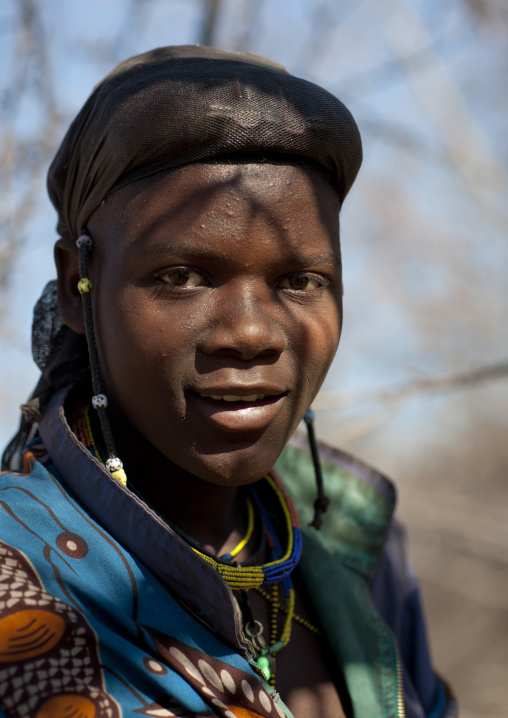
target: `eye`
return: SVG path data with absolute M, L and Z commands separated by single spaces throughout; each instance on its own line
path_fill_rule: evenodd
M 196 270 L 188 267 L 176 267 L 157 274 L 158 279 L 174 288 L 182 288 L 203 286 L 206 285 L 206 281 L 202 274 Z
M 279 285 L 281 288 L 290 289 L 294 291 L 305 292 L 313 292 L 326 284 L 325 279 L 316 275 L 302 272 L 294 273 L 287 276 L 281 280 Z

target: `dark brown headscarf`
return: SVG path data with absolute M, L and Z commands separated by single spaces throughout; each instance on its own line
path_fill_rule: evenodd
M 160 48 L 126 60 L 99 83 L 71 126 L 49 170 L 48 191 L 59 214 L 59 232 L 76 240 L 94 211 L 110 193 L 136 180 L 189 163 L 235 153 L 256 152 L 299 155 L 327 168 L 331 173 L 342 203 L 356 176 L 362 160 L 361 140 L 356 123 L 347 109 L 339 100 L 322 88 L 288 73 L 283 67 L 261 57 L 198 46 Z

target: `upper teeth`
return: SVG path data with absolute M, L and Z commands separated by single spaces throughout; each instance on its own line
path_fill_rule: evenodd
M 243 401 L 244 402 L 251 402 L 264 399 L 268 395 L 260 394 L 254 394 L 246 396 L 230 395 L 201 395 L 207 398 L 211 398 L 215 400 L 221 400 L 229 402 Z

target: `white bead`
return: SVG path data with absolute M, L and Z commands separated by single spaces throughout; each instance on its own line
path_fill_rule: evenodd
M 97 394 L 99 395 L 94 395 L 92 398 L 92 405 L 94 409 L 105 408 L 108 406 L 108 400 L 106 395 L 102 394 Z
M 106 462 L 106 466 L 110 473 L 115 473 L 113 472 L 119 471 L 123 468 L 123 464 L 121 460 L 117 457 L 111 457 L 113 458 L 109 458 Z
M 88 247 L 89 250 L 91 250 L 93 245 L 93 242 L 90 236 L 86 235 L 82 235 L 76 240 L 76 244 L 78 248 L 79 248 L 84 245 Z

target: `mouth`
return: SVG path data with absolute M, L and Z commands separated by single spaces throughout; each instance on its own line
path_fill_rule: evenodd
M 231 432 L 239 432 L 246 433 L 262 431 L 271 423 L 278 413 L 288 392 L 270 388 L 260 388 L 255 391 L 252 387 L 243 389 L 237 387 L 229 389 L 218 389 L 189 392 L 192 403 L 201 416 L 217 428 Z
M 254 402 L 258 403 L 267 400 L 275 399 L 287 393 L 288 392 L 280 392 L 282 393 L 275 394 L 255 393 L 247 395 L 233 394 L 211 394 L 199 393 L 200 396 L 205 399 L 211 399 L 218 402 L 223 402 L 239 404 L 254 403 Z

